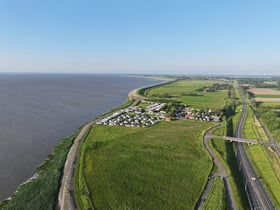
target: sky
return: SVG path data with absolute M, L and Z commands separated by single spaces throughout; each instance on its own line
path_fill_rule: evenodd
M 74 0 L 0 0 L 0 72 L 33 72 L 96 73 L 165 74 L 280 74 L 280 0 L 274 0 Z

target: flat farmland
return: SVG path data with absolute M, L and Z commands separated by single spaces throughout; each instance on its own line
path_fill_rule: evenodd
M 256 95 L 280 95 L 280 91 L 278 90 L 266 88 L 253 88 L 246 90 L 253 93 Z
M 247 91 L 253 93 L 255 98 L 255 100 L 258 104 L 258 107 L 263 107 L 278 108 L 280 105 L 280 91 L 278 90 L 266 88 L 252 88 L 247 90 Z
M 213 92 L 209 91 L 203 91 L 203 89 L 207 89 L 215 84 L 224 84 L 226 83 L 218 80 L 181 80 L 176 82 L 149 89 L 145 94 L 149 97 L 169 98 L 178 101 L 187 105 L 193 108 L 197 108 L 204 109 L 202 108 L 221 109 L 223 106 L 225 97 L 227 96 L 228 90 L 218 90 Z
M 255 98 L 255 101 L 258 102 L 278 102 L 279 104 L 280 100 L 280 96 L 279 98 L 260 98 L 259 97 Z
M 82 145 L 80 153 L 84 155 L 78 159 L 83 161 L 83 166 L 79 169 L 83 173 L 75 172 L 80 175 L 76 179 L 84 179 L 87 186 L 88 192 L 86 193 L 75 188 L 76 198 L 87 197 L 78 201 L 80 209 L 83 209 L 83 200 L 89 200 L 96 209 L 194 209 L 196 203 L 204 187 L 213 164 L 202 144 L 202 133 L 214 124 L 185 120 L 182 119 L 170 122 L 161 122 L 149 128 L 133 128 L 102 126 L 94 126 L 91 130 L 86 140 Z

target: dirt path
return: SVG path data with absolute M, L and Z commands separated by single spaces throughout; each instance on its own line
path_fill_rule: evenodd
M 67 156 L 67 157 L 64 168 L 63 176 L 60 188 L 58 200 L 58 205 L 59 209 L 64 210 L 73 210 L 77 209 L 75 205 L 74 196 L 74 182 L 73 184 L 74 176 L 75 164 L 77 157 L 77 153 L 79 146 L 81 140 L 89 130 L 94 122 L 94 121 L 87 124 L 83 127 L 81 131 L 76 138 Z

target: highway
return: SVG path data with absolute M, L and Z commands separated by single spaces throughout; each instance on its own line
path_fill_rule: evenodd
M 262 209 L 275 209 L 268 195 L 258 177 L 248 157 L 244 148 L 243 144 L 239 142 L 235 142 L 236 148 L 236 157 L 238 161 L 240 171 L 243 177 L 243 180 L 250 205 L 251 209 L 257 210 Z M 244 122 L 246 118 L 247 110 L 247 103 L 244 97 L 239 88 L 238 89 L 243 105 L 242 114 L 239 120 L 235 135 L 236 138 L 238 138 L 242 139 L 242 134 Z

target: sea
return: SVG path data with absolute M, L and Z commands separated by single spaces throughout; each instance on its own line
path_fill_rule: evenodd
M 35 174 L 37 166 L 41 164 L 48 154 L 52 153 L 54 147 L 58 144 L 61 139 L 70 135 L 82 125 L 126 101 L 129 91 L 136 88 L 160 83 L 160 81 L 143 77 L 124 75 L 80 74 L 9 74 L 1 73 L 0 76 L 0 200 L 6 199 L 14 192 L 20 184 L 24 182 Z

